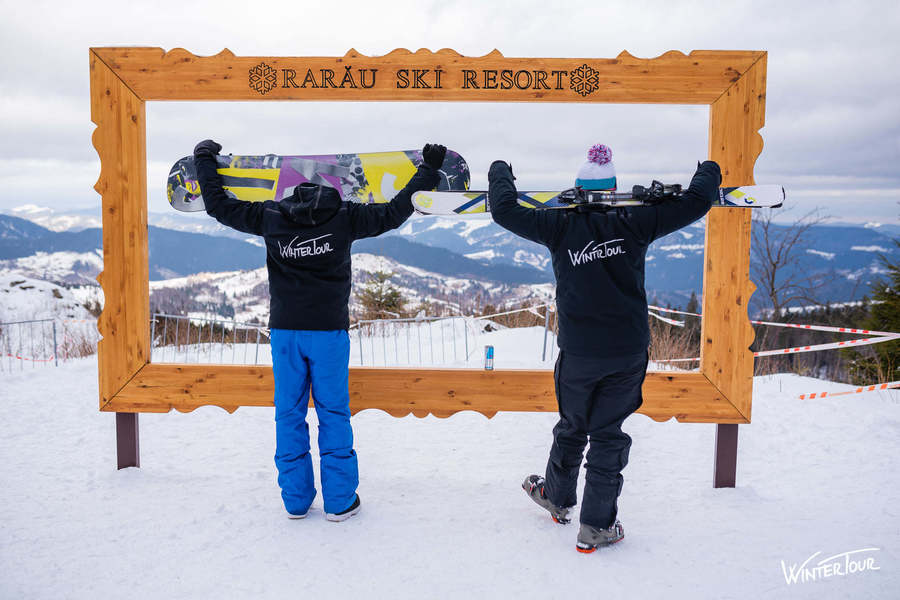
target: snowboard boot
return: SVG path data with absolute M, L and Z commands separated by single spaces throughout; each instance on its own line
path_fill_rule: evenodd
M 598 548 L 611 545 L 621 541 L 624 537 L 624 530 L 620 522 L 617 519 L 612 526 L 606 529 L 599 529 L 582 523 L 577 537 L 576 550 L 583 553 L 592 553 Z
M 338 522 L 346 520 L 360 512 L 361 506 L 359 495 L 357 494 L 353 503 L 344 511 L 337 513 L 326 513 L 326 519 L 333 522 Z
M 527 477 L 523 482 L 522 487 L 533 501 L 550 513 L 552 519 L 559 524 L 566 524 L 570 522 L 568 515 L 570 509 L 554 505 L 546 496 L 544 489 L 545 481 L 543 477 L 534 474 Z

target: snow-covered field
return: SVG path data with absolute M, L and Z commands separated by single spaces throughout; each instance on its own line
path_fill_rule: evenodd
M 522 478 L 544 468 L 554 414 L 502 413 L 490 420 L 471 412 L 447 418 L 396 418 L 372 409 L 353 417 L 361 474 L 362 514 L 342 524 L 325 521 L 318 497 L 307 520 L 286 519 L 275 482 L 273 410 L 244 408 L 231 415 L 212 407 L 186 414 L 140 415 L 142 468 L 116 471 L 114 416 L 98 411 L 96 361 L 92 358 L 22 373 L 0 374 L 0 598 L 830 598 L 896 598 L 900 583 L 900 478 L 895 464 L 900 446 L 900 392 L 880 392 L 801 402 L 799 393 L 849 387 L 789 374 L 755 380 L 753 424 L 740 427 L 738 488 L 714 490 L 711 486 L 714 426 L 656 422 L 637 414 L 625 424 L 634 441 L 619 510 L 627 538 L 615 547 L 584 556 L 573 549 L 577 525 L 557 526 L 519 489 Z M 787 583 L 783 572 L 817 554 L 807 568 L 829 557 L 817 581 Z M 821 576 L 830 563 L 844 565 L 843 553 L 860 551 L 848 556 L 866 569 L 846 575 Z

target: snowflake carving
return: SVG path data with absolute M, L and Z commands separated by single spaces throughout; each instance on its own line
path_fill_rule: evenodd
M 584 64 L 573 71 L 570 78 L 570 88 L 585 97 L 599 88 L 599 73 L 588 65 Z
M 265 63 L 263 62 L 249 70 L 249 86 L 256 91 L 263 95 L 275 88 L 277 84 L 276 71 Z

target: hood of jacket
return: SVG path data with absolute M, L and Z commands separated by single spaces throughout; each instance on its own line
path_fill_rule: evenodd
M 296 223 L 306 226 L 315 226 L 323 224 L 332 218 L 340 209 L 342 201 L 341 197 L 337 190 L 333 188 L 304 182 L 295 188 L 293 194 L 282 200 L 278 204 L 279 209 L 284 217 Z

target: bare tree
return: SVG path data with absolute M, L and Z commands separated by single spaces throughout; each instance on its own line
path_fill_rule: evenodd
M 811 273 L 800 268 L 798 262 L 808 249 L 808 233 L 811 228 L 823 223 L 827 219 L 813 210 L 790 225 L 778 225 L 773 222 L 773 209 L 754 210 L 751 271 L 752 277 L 766 301 L 766 308 L 770 308 L 775 319 L 782 316 L 784 309 L 797 301 L 815 305 L 820 302 L 819 293 L 831 280 L 831 274 L 821 272 Z
M 835 277 L 831 272 L 811 272 L 802 268 L 800 260 L 809 249 L 809 230 L 827 220 L 815 211 L 809 212 L 791 224 L 777 224 L 773 222 L 773 209 L 760 209 L 754 212 L 752 232 L 751 275 L 762 298 L 756 301 L 765 309 L 771 310 L 770 319 L 777 321 L 786 320 L 785 309 L 793 304 L 817 305 L 821 303 L 820 291 Z M 755 375 L 786 371 L 795 371 L 796 355 L 790 354 L 784 357 L 774 356 L 755 360 Z M 774 345 L 781 348 L 781 343 L 789 337 L 789 331 L 764 326 L 757 329 L 757 337 L 754 346 L 755 350 L 768 349 Z

